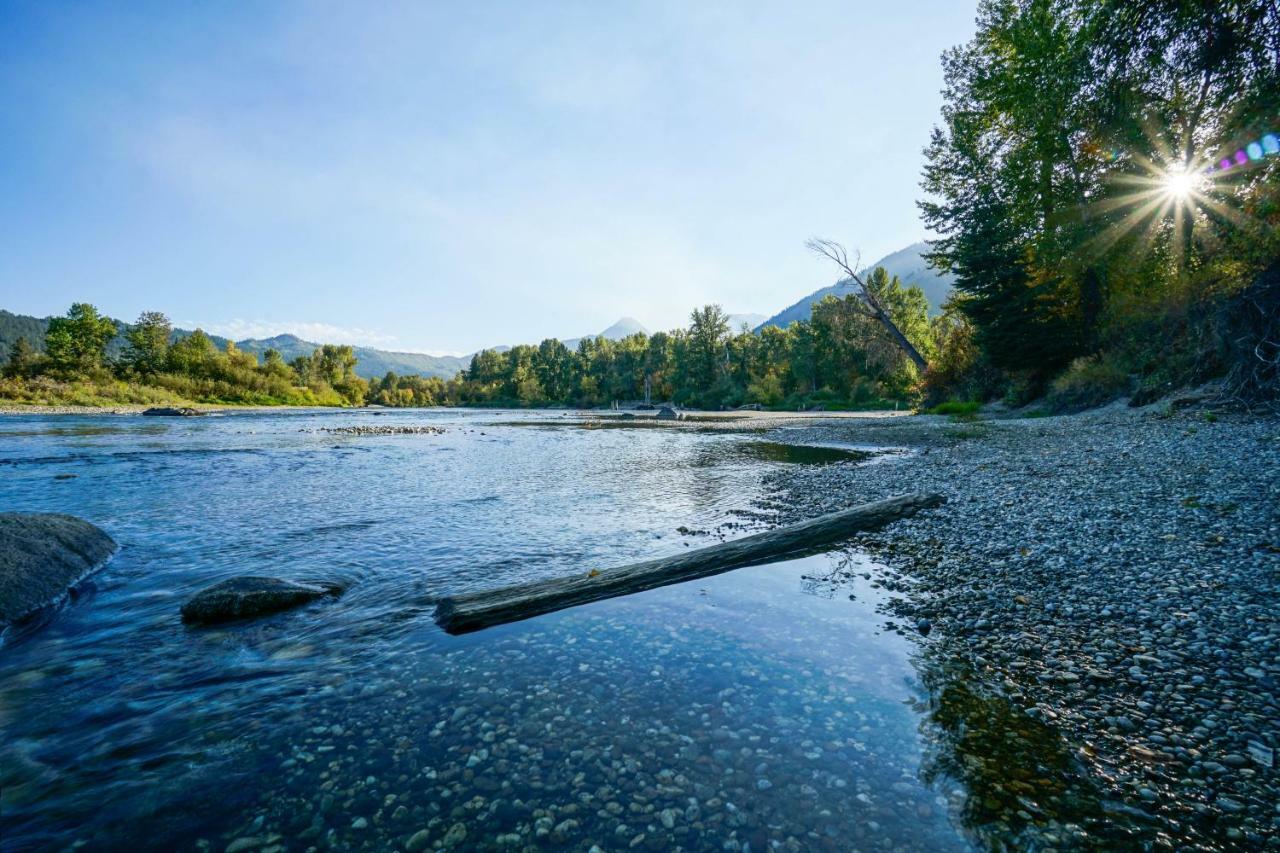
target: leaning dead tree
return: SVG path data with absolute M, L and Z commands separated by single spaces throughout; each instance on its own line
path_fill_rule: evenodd
M 835 263 L 847 277 L 858 286 L 862 312 L 864 316 L 877 322 L 883 327 L 892 341 L 916 366 L 922 372 L 927 369 L 927 362 L 917 349 L 896 325 L 878 298 L 855 268 L 857 261 L 850 263 L 846 250 L 841 244 L 830 240 L 814 238 L 806 242 L 807 248 Z
M 830 551 L 856 533 L 879 529 L 893 522 L 945 503 L 945 497 L 935 494 L 907 494 L 865 504 L 805 521 L 684 553 L 633 564 L 501 588 L 446 597 L 438 600 L 434 619 L 447 633 L 461 634 L 496 625 L 513 622 L 583 604 L 719 574 L 734 569 Z

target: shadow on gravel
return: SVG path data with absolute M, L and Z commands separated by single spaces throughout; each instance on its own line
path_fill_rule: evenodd
M 1157 819 L 1136 808 L 1107 799 L 1063 738 L 1051 726 L 1031 717 L 1004 697 L 979 690 L 975 673 L 921 660 L 919 673 L 927 693 L 918 710 L 925 716 L 921 726 L 928 745 L 922 772 L 925 781 L 948 795 L 954 818 L 983 850 L 1101 847 L 1132 849 L 1153 842 L 1158 832 Z

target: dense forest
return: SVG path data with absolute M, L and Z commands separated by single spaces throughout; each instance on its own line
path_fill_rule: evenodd
M 886 406 L 911 401 L 920 378 L 916 369 L 867 316 L 859 296 L 828 297 L 814 305 L 810 319 L 782 328 L 767 325 L 756 332 L 731 330 L 726 314 L 715 304 L 693 311 L 688 328 L 649 335 L 638 333 L 615 342 L 604 338 L 584 338 L 573 351 L 556 340 L 547 340 L 536 346 L 518 346 L 502 353 L 491 350 L 479 352 L 457 382 L 458 401 L 468 404 L 488 403 L 597 405 L 646 399 L 711 409 L 755 405 L 771 408 L 852 408 Z M 866 276 L 867 287 L 886 306 L 897 325 L 924 351 L 934 351 L 927 301 L 919 288 L 907 288 L 879 267 Z
M 90 304 L 74 304 L 64 317 L 52 318 L 39 348 L 21 337 L 12 347 L 0 381 L 0 397 L 27 402 L 156 402 L 169 399 L 246 404 L 431 406 L 440 405 L 596 406 L 646 399 L 714 409 L 752 404 L 770 408 L 869 407 L 910 403 L 921 380 L 917 370 L 866 315 L 859 296 L 817 302 L 810 319 L 782 328 L 732 332 L 727 315 L 715 304 L 693 311 L 689 328 L 651 335 L 636 333 L 617 342 L 604 337 L 583 338 L 573 351 L 557 340 L 477 353 L 470 367 L 452 379 L 388 373 L 380 379 L 364 380 L 355 374 L 356 358 L 351 347 L 326 345 L 288 362 L 272 349 L 261 360 L 228 342 L 220 350 L 202 330 L 178 337 L 163 314 L 148 311 L 122 330 Z M 924 353 L 935 353 L 934 333 L 943 326 L 929 321 L 927 301 L 919 288 L 907 288 L 879 267 L 864 278 L 869 292 L 885 307 L 893 321 Z
M 1203 3 L 1178 0 L 983 0 L 974 39 L 944 55 L 945 88 L 942 120 L 926 152 L 924 219 L 939 235 L 930 260 L 955 276 L 956 297 L 947 308 L 949 328 L 925 380 L 926 396 L 1025 401 L 1047 392 L 1061 407 L 1088 405 L 1129 392 L 1148 400 L 1174 386 L 1225 376 L 1229 393 L 1245 402 L 1276 398 L 1280 382 L 1280 181 L 1280 7 L 1272 0 Z

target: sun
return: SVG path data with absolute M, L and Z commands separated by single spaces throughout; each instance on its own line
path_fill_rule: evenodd
M 1201 181 L 1199 176 L 1179 166 L 1175 166 L 1166 171 L 1161 180 L 1163 194 L 1170 199 L 1184 204 L 1199 192 Z

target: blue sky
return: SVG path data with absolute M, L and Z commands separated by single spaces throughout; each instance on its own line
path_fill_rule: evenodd
M 176 321 L 240 337 L 288 330 L 319 338 L 422 351 L 472 351 L 480 346 L 594 332 L 629 314 L 653 329 L 683 325 L 691 307 L 717 301 L 733 312 L 772 313 L 834 278 L 802 245 L 812 235 L 841 239 L 869 261 L 926 236 L 915 208 L 922 154 L 941 102 L 940 52 L 972 36 L 974 9 L 967 2 L 615 3 L 61 3 L 0 1 L 0 308 L 41 315 L 63 312 L 72 301 L 88 301 L 125 320 L 145 309 L 162 309 Z

